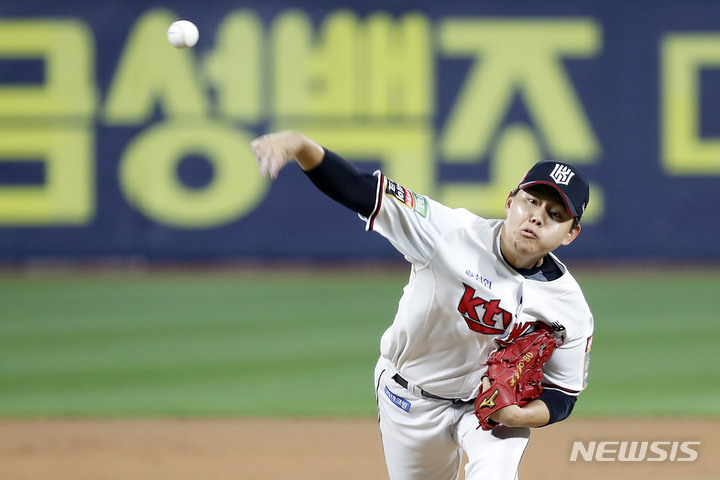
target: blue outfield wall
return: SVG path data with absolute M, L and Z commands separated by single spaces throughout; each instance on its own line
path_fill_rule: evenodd
M 562 258 L 595 261 L 627 260 L 720 261 L 720 212 L 716 201 L 720 180 L 720 2 L 683 0 L 589 1 L 444 1 L 394 2 L 273 2 L 28 1 L 0 5 L 0 261 L 18 262 L 41 259 L 146 259 L 151 261 L 399 259 L 392 247 L 375 234 L 366 234 L 359 218 L 319 194 L 295 165 L 286 169 L 273 184 L 259 177 L 248 143 L 258 134 L 279 129 L 299 129 L 368 170 L 380 168 L 404 186 L 452 206 L 463 206 L 485 217 L 502 216 L 505 196 L 535 160 L 554 159 L 577 163 L 592 183 L 592 196 L 580 239 L 562 251 Z M 194 49 L 174 50 L 165 39 L 168 25 L 181 17 L 197 23 L 201 38 Z

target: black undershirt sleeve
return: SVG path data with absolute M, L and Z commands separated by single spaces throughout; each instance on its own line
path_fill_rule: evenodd
M 550 419 L 547 425 L 566 419 L 572 411 L 578 397 L 566 394 L 558 390 L 544 389 L 538 399 L 544 402 L 550 413 Z
M 323 160 L 317 167 L 305 172 L 308 177 L 318 189 L 337 202 L 365 217 L 369 217 L 375 208 L 377 184 L 378 180 L 376 176 L 362 172 L 340 156 L 324 148 L 325 154 Z

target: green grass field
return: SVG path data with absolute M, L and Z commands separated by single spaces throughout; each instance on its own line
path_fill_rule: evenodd
M 407 274 L 403 271 L 371 272 L 349 268 L 326 271 L 259 271 L 126 274 L 61 274 L 24 276 L 5 273 L 0 278 L 0 417 L 153 416 L 374 416 L 372 372 L 378 353 L 380 336 L 392 319 Z M 720 272 L 707 270 L 593 271 L 587 269 L 576 272 L 596 319 L 589 387 L 578 402 L 575 415 L 596 416 L 641 416 L 657 415 L 720 416 L 717 350 L 720 334 L 716 310 Z

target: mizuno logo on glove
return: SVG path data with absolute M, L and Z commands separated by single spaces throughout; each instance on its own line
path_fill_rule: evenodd
M 484 398 L 480 404 L 479 403 L 478 408 L 494 408 L 495 406 L 495 400 L 499 394 L 499 390 L 496 389 L 492 395 L 488 398 Z

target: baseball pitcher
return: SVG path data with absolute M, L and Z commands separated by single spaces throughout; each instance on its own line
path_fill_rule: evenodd
M 375 231 L 391 242 L 410 264 L 410 275 L 393 321 L 381 338 L 381 354 L 375 370 L 376 400 L 387 468 L 390 479 L 457 480 L 464 451 L 467 455 L 466 480 L 516 479 L 520 461 L 532 429 L 566 419 L 586 384 L 594 320 L 578 284 L 552 251 L 575 240 L 581 231 L 580 221 L 589 199 L 589 184 L 574 166 L 559 162 L 541 162 L 532 167 L 505 201 L 506 219 L 483 219 L 464 209 L 451 209 L 386 177 L 382 172 L 363 173 L 339 156 L 297 132 L 286 131 L 261 136 L 251 143 L 262 174 L 275 178 L 285 165 L 295 159 L 312 182 L 328 196 L 357 213 L 370 231 Z

